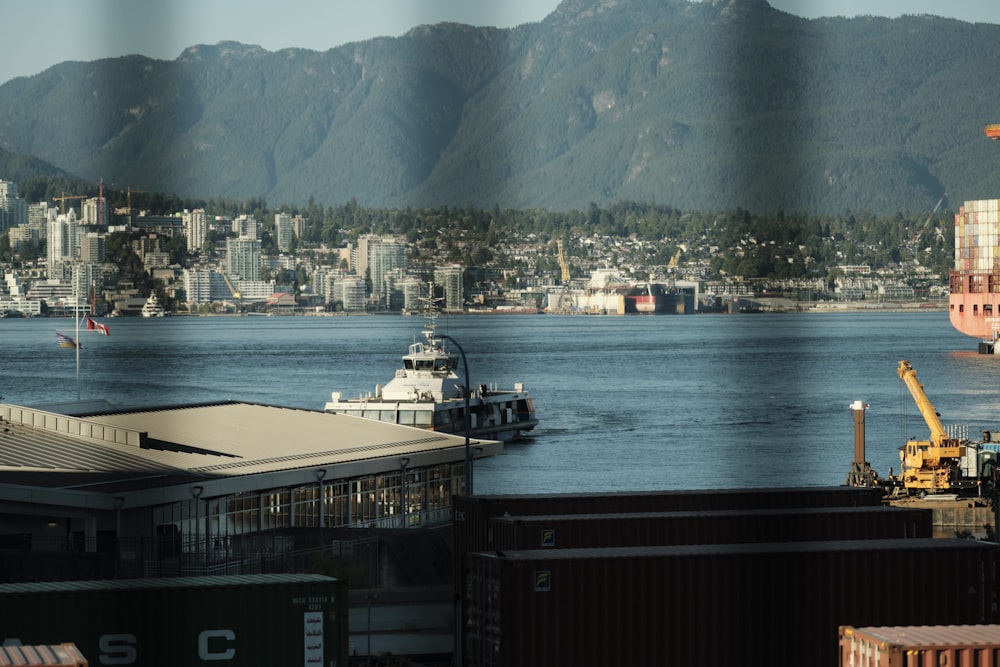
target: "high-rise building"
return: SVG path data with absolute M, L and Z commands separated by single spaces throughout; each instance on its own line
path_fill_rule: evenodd
M 290 251 L 292 242 L 293 232 L 292 216 L 288 213 L 277 213 L 274 218 L 275 226 L 275 238 L 276 244 L 280 252 L 286 252 Z
M 300 239 L 306 236 L 308 229 L 308 220 L 301 215 L 297 215 L 292 218 L 293 232 L 296 238 Z
M 48 224 L 47 257 L 50 277 L 54 277 L 57 265 L 66 262 L 77 259 L 79 255 L 79 237 L 81 228 L 77 223 L 76 212 L 72 208 L 68 213 L 59 215 Z
M 338 301 L 342 303 L 344 311 L 349 311 L 356 312 L 365 310 L 366 294 L 365 281 L 361 278 L 357 276 L 345 276 L 337 278 L 334 282 L 333 296 L 328 300 L 334 302 Z
M 461 265 L 453 264 L 435 268 L 434 277 L 435 284 L 439 285 L 443 288 L 444 304 L 444 310 L 462 310 L 464 305 L 464 299 L 463 270 Z
M 28 207 L 28 226 L 38 230 L 38 236 L 43 239 L 46 238 L 49 222 L 55 219 L 58 215 L 58 208 L 51 206 L 48 202 L 32 203 Z
M 105 239 L 103 233 L 93 232 L 88 232 L 82 238 L 80 246 L 80 260 L 94 264 L 99 264 L 104 261 Z
M 28 224 L 28 211 L 26 202 L 19 197 L 16 183 L 0 180 L 0 233 L 19 225 Z
M 258 228 L 258 224 L 255 218 L 246 214 L 242 214 L 233 219 L 231 228 L 233 233 L 242 238 L 259 239 Z
M 227 246 L 226 269 L 231 278 L 254 281 L 261 280 L 261 242 L 254 238 L 229 239 Z
M 107 228 L 108 214 L 105 198 L 96 197 L 85 199 L 81 206 L 81 217 L 80 224 L 87 226 L 98 226 L 103 228 Z
M 196 209 L 192 211 L 185 210 L 182 215 L 183 224 L 189 252 L 198 252 L 202 247 L 207 237 L 208 229 L 208 222 L 206 213 L 204 209 Z

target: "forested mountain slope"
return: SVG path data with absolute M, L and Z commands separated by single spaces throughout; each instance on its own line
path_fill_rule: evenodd
M 90 62 L 68 62 L 0 86 L 0 149 L 38 158 L 85 179 L 189 197 L 265 197 L 271 204 L 356 201 L 365 206 L 474 205 L 565 210 L 622 200 L 643 201 L 699 210 L 741 207 L 763 213 L 779 210 L 833 213 L 847 209 L 880 212 L 930 210 L 945 191 L 953 208 L 966 199 L 1000 197 L 1000 146 L 984 138 L 982 127 L 1000 119 L 1000 89 L 992 83 L 1000 66 L 1000 26 L 968 23 L 928 16 L 805 20 L 773 9 L 763 0 L 566 0 L 543 22 L 505 30 L 450 24 L 417 27 L 402 37 L 376 39 L 319 52 L 296 49 L 273 52 L 238 43 L 193 46 L 170 62 L 135 56 Z

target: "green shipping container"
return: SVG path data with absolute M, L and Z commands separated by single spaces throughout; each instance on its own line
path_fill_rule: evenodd
M 0 584 L 0 643 L 29 645 L 74 642 L 91 665 L 165 665 L 267 666 L 344 667 L 347 663 L 347 582 L 320 575 L 298 574 L 270 574 L 149 579 Z

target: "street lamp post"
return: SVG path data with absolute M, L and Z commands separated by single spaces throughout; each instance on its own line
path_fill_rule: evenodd
M 470 446 L 471 415 L 470 412 L 470 397 L 471 389 L 468 366 L 466 356 L 462 347 L 455 339 L 445 334 L 439 334 L 439 337 L 450 341 L 456 346 L 461 356 L 464 369 L 465 381 L 464 391 L 465 447 L 465 491 L 468 496 L 474 495 L 473 488 L 473 473 Z

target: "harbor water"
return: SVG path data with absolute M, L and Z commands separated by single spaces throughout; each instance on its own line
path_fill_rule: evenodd
M 867 458 L 883 477 L 899 469 L 898 448 L 910 437 L 927 438 L 929 430 L 896 372 L 899 359 L 908 359 L 945 424 L 965 424 L 976 439 L 980 430 L 1000 431 L 1000 357 L 977 354 L 977 341 L 953 331 L 944 308 L 924 311 L 665 316 L 468 315 L 439 318 L 438 329 L 460 342 L 465 351 L 472 383 L 508 387 L 520 381 L 531 391 L 540 424 L 528 441 L 509 445 L 502 455 L 475 464 L 475 493 L 535 493 L 843 484 L 853 455 L 853 420 L 849 406 L 855 399 L 871 404 L 866 416 Z M 78 382 L 76 350 L 56 346 L 56 332 L 75 336 L 73 320 L 44 318 L 0 319 L 0 401 L 28 406 L 98 398 L 124 408 L 234 400 L 319 410 L 334 390 L 348 397 L 363 395 L 391 379 L 409 343 L 422 339 L 423 317 L 379 315 L 340 317 L 190 317 L 102 319 L 110 326 L 110 337 L 82 330 Z

